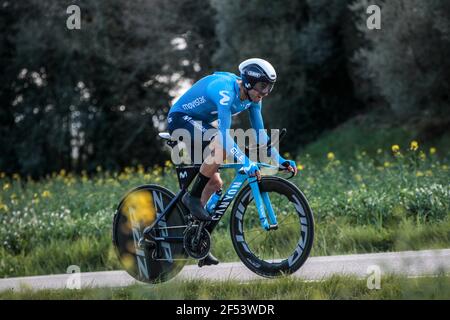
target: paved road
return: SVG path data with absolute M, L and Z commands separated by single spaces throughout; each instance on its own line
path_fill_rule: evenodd
M 442 272 L 450 273 L 450 249 L 432 250 L 350 255 L 315 257 L 310 257 L 304 265 L 294 276 L 307 280 L 321 280 L 334 274 L 347 275 L 353 275 L 359 277 L 367 277 L 369 267 L 375 265 L 379 267 L 382 275 L 390 273 L 401 274 L 408 276 L 436 275 Z M 191 279 L 230 280 L 248 281 L 263 278 L 249 271 L 242 263 L 222 263 L 218 265 L 199 268 L 195 265 L 187 265 L 175 279 Z M 76 280 L 71 282 L 68 274 L 0 279 L 0 291 L 11 289 L 18 290 L 22 288 L 43 289 L 59 289 L 69 287 L 77 284 Z M 138 283 L 124 271 L 108 271 L 104 272 L 96 272 L 82 273 L 78 279 L 82 287 L 122 287 Z

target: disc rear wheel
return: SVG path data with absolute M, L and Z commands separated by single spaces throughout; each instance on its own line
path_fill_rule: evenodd
M 118 205 L 114 218 L 113 227 L 113 242 L 118 256 L 124 268 L 131 276 L 140 281 L 150 283 L 156 283 L 169 280 L 181 270 L 187 261 L 187 256 L 183 246 L 182 236 L 186 226 L 183 212 L 184 208 L 181 204 L 177 204 L 171 212 L 164 216 L 154 228 L 152 234 L 156 237 L 177 237 L 182 239 L 178 242 L 153 240 L 145 244 L 142 240 L 143 231 L 147 227 L 153 225 L 174 197 L 173 193 L 168 189 L 155 185 L 145 185 L 134 189 L 127 194 Z

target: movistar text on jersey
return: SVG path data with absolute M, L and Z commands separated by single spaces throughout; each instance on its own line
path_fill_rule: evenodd
M 206 102 L 206 100 L 205 96 L 201 96 L 188 103 L 182 105 L 182 108 L 185 110 L 189 110 L 193 109 Z

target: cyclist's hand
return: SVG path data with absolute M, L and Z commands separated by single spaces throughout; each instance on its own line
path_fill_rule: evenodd
M 247 175 L 251 177 L 256 176 L 258 181 L 261 179 L 261 174 L 259 168 L 255 162 L 250 162 L 248 165 L 243 167 L 244 171 Z
M 298 171 L 297 165 L 296 165 L 295 161 L 289 160 L 287 160 L 282 163 L 279 165 L 283 168 L 287 168 L 286 169 L 294 174 L 294 176 L 297 175 Z

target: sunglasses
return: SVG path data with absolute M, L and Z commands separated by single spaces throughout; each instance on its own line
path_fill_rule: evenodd
M 252 89 L 256 90 L 259 94 L 265 95 L 270 93 L 272 90 L 274 86 L 274 84 L 272 83 L 259 82 L 255 84 Z

